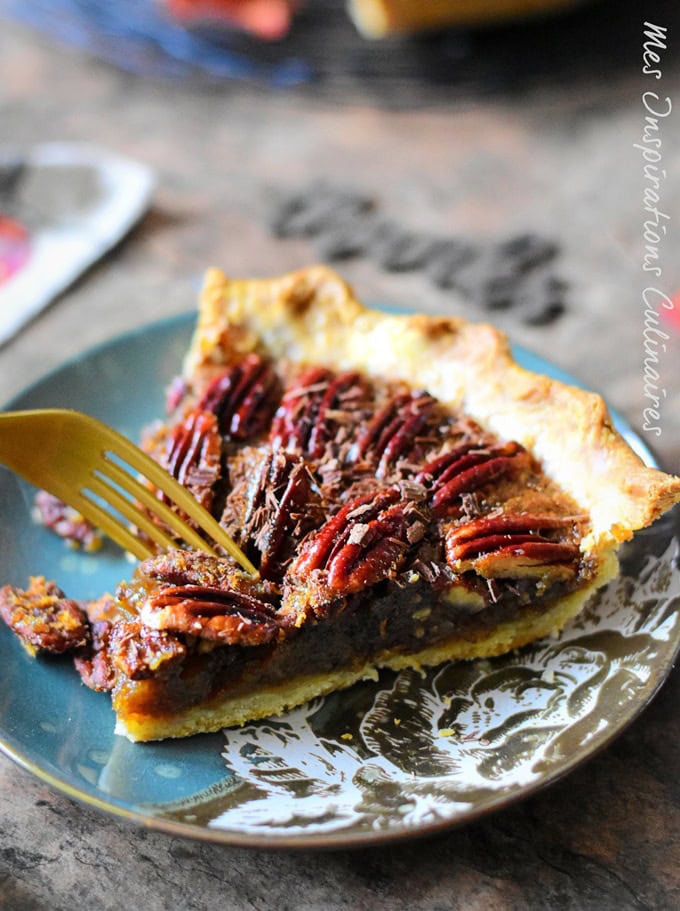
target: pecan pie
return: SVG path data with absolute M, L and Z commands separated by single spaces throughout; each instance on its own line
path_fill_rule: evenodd
M 556 11 L 576 4 L 577 0 L 426 0 L 348 0 L 349 11 L 357 26 L 366 37 L 383 38 L 390 35 L 418 32 L 464 25 L 475 25 L 512 18 L 521 18 Z
M 53 584 L 36 577 L 26 593 L 6 586 L 0 593 L 0 614 L 35 651 L 70 652 L 86 685 L 111 692 L 119 731 L 135 741 L 182 736 L 261 718 L 375 675 L 381 667 L 396 669 L 499 654 L 558 630 L 580 611 L 588 597 L 617 573 L 617 547 L 680 499 L 680 480 L 644 466 L 614 430 L 601 398 L 524 370 L 513 361 L 505 338 L 490 326 L 424 316 L 393 316 L 364 309 L 337 275 L 318 266 L 273 280 L 230 281 L 216 269 L 208 273 L 194 336 L 179 381 L 170 388 L 168 416 L 145 435 L 144 446 L 220 520 L 260 571 L 250 578 L 229 559 L 177 549 L 146 560 L 114 594 L 85 605 L 70 600 Z

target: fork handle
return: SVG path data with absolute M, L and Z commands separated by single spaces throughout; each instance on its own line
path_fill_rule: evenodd
M 87 450 L 87 439 L 80 424 L 82 417 L 78 411 L 54 408 L 18 411 L 0 412 L 0 463 L 5 465 L 37 487 L 48 489 L 50 493 L 67 500 L 70 488 L 68 481 L 55 467 L 58 463 L 61 452 L 67 452 L 70 459 Z
M 49 464 L 54 450 L 45 439 L 40 441 L 40 447 L 36 446 L 36 434 L 44 419 L 45 410 L 35 410 L 0 412 L 0 462 L 27 480 L 39 486 L 43 471 L 35 468 L 36 464 L 40 465 Z

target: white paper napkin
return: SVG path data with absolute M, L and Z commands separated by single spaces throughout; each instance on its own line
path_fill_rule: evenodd
M 22 155 L 0 155 L 0 173 L 5 160 L 5 176 L 12 169 L 11 179 L 0 181 L 0 215 L 25 226 L 28 233 L 28 255 L 23 265 L 0 282 L 0 345 L 4 344 L 80 275 L 124 236 L 148 208 L 155 181 L 152 170 L 143 164 L 90 145 L 62 143 L 38 145 Z

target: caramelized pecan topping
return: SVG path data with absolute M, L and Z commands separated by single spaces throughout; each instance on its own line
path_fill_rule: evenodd
M 526 514 L 515 515 L 493 514 L 447 530 L 445 544 L 448 565 L 457 573 L 472 571 L 488 579 L 499 578 L 543 577 L 552 580 L 571 577 L 577 570 L 580 553 L 579 547 L 573 540 L 574 525 L 580 517 Z M 560 532 L 563 538 L 553 539 L 546 534 Z M 570 532 L 571 540 L 564 538 L 565 532 Z
M 185 644 L 176 636 L 171 633 L 148 627 L 137 621 L 115 623 L 108 633 L 105 649 L 108 662 L 132 680 L 139 680 L 166 673 L 184 658 L 187 650 Z
M 251 353 L 214 378 L 199 400 L 196 408 L 216 414 L 220 433 L 230 440 L 243 441 L 251 440 L 263 433 L 270 421 L 276 402 L 277 377 L 270 363 L 258 354 Z
M 111 662 L 108 649 L 109 637 L 113 625 L 121 619 L 121 604 L 108 593 L 95 600 L 88 601 L 83 605 L 90 623 L 91 640 L 88 646 L 80 650 L 74 657 L 74 665 L 86 686 L 97 691 L 108 691 L 112 689 L 115 681 L 115 670 Z
M 111 662 L 108 649 L 109 639 L 112 628 L 112 623 L 104 620 L 91 623 L 91 643 L 84 653 L 74 657 L 74 665 L 84 684 L 91 689 L 98 691 L 110 691 L 113 687 L 115 680 L 115 670 Z
M 84 647 L 90 640 L 89 624 L 85 612 L 77 602 L 67 598 L 54 581 L 46 581 L 44 577 L 38 576 L 30 579 L 29 589 L 24 590 L 7 585 L 0 589 L 0 615 L 5 622 L 31 651 L 35 650 L 58 654 Z
M 401 393 L 393 396 L 377 412 L 358 435 L 356 450 L 360 459 L 377 462 L 376 477 L 386 478 L 399 459 L 406 459 L 412 454 L 419 435 L 424 429 L 437 403 L 435 399 L 426 393 Z
M 350 502 L 331 518 L 308 542 L 291 568 L 291 576 L 304 577 L 316 570 L 325 570 L 327 586 L 333 591 L 344 594 L 357 592 L 395 574 L 400 568 L 409 549 L 421 540 L 425 532 L 427 519 L 414 502 L 402 499 L 398 489 L 390 488 L 385 490 L 365 495 Z
M 190 388 L 186 380 L 180 376 L 175 376 L 166 390 L 165 409 L 168 416 L 175 415 L 183 403 L 188 397 L 190 393 Z
M 519 443 L 512 441 L 504 444 L 482 445 L 478 442 L 468 441 L 457 446 L 426 464 L 416 476 L 415 481 L 429 487 L 431 494 L 431 505 L 435 517 L 443 517 L 457 512 L 462 506 L 462 498 L 486 484 L 501 478 L 510 472 L 526 465 L 529 459 L 526 451 Z
M 265 581 L 255 581 L 228 561 L 204 553 L 176 550 L 147 559 L 140 566 L 133 582 L 123 594 L 123 598 L 146 626 L 155 629 L 187 634 L 227 644 L 251 645 L 269 641 L 277 631 L 276 612 L 270 601 L 276 598 L 274 586 Z

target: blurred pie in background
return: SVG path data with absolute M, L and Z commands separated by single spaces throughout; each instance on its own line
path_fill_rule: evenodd
M 580 0 L 425 0 L 349 0 L 349 10 L 359 30 L 366 36 L 377 38 L 396 33 L 407 33 L 465 24 L 480 24 L 506 18 L 520 17 L 553 11 L 575 5 Z

